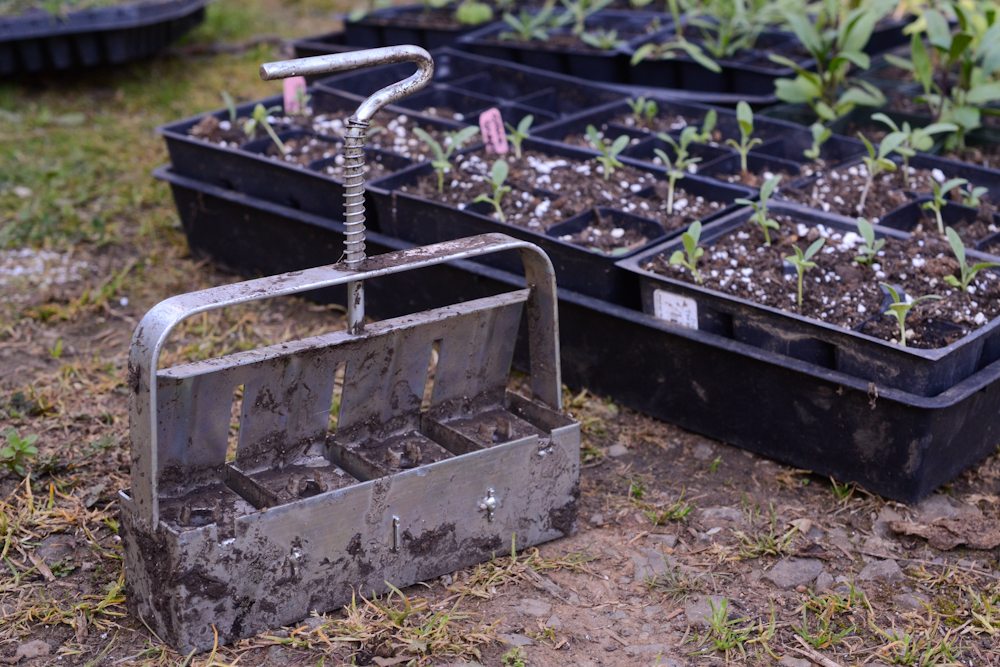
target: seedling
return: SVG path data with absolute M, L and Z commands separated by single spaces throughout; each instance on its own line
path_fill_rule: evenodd
M 924 127 L 911 127 L 909 123 L 904 121 L 900 127 L 889 117 L 882 112 L 872 114 L 871 119 L 886 126 L 891 130 L 891 134 L 899 134 L 901 138 L 899 146 L 894 150 L 903 157 L 903 176 L 905 185 L 909 186 L 909 158 L 914 156 L 918 151 L 926 152 L 932 149 L 934 144 L 933 135 L 942 133 L 953 132 L 958 128 L 952 123 L 934 123 Z
M 858 232 L 864 242 L 860 247 L 854 261 L 860 264 L 871 266 L 877 258 L 878 252 L 883 248 L 886 243 L 884 239 L 876 239 L 874 229 L 871 223 L 866 219 L 862 217 L 858 217 L 856 221 Z
M 701 127 L 694 136 L 693 140 L 698 143 L 708 143 L 712 138 L 712 134 L 715 128 L 717 121 L 717 113 L 714 109 L 710 109 L 706 114 L 703 120 Z
M 804 253 L 797 245 L 793 246 L 794 255 L 785 256 L 784 259 L 795 267 L 797 274 L 797 307 L 801 311 L 803 303 L 803 287 L 805 272 L 818 265 L 811 260 L 823 246 L 826 239 L 821 237 L 812 243 Z
M 619 39 L 617 30 L 596 30 L 581 33 L 579 36 L 581 41 L 597 50 L 608 51 L 614 50 L 625 44 L 624 40 Z
M 781 179 L 781 175 L 775 175 L 768 179 L 761 188 L 758 202 L 742 198 L 736 199 L 734 203 L 751 207 L 754 212 L 749 219 L 760 226 L 763 232 L 766 246 L 771 246 L 771 241 L 769 231 L 771 229 L 778 230 L 780 227 L 778 222 L 769 216 L 768 203 Z
M 445 174 L 451 170 L 451 158 L 455 152 L 478 132 L 478 127 L 471 126 L 445 135 L 444 147 L 422 128 L 416 127 L 412 130 L 416 136 L 427 145 L 433 155 L 431 164 L 436 173 L 438 181 L 438 192 L 443 192 Z
M 888 292 L 892 302 L 884 312 L 884 314 L 889 314 L 896 318 L 899 329 L 899 344 L 903 347 L 907 347 L 905 320 L 909 313 L 919 302 L 927 300 L 938 300 L 942 297 L 935 295 L 926 295 L 916 298 L 912 298 L 901 296 L 893 286 L 886 283 L 879 284 Z
M 675 250 L 671 255 L 668 261 L 670 265 L 679 265 L 688 269 L 698 284 L 704 283 L 702 277 L 697 267 L 698 262 L 705 252 L 699 245 L 702 226 L 701 222 L 696 219 L 681 236 L 683 250 Z
M 698 3 L 703 11 L 703 16 L 693 7 L 694 3 L 688 3 L 685 14 L 689 26 L 698 30 L 701 43 L 711 56 L 716 59 L 729 58 L 741 51 L 752 48 L 766 24 L 766 17 L 761 15 L 767 9 L 767 3 L 726 0 L 702 0 Z
M 460 24 L 464 25 L 475 26 L 490 22 L 494 19 L 493 9 L 489 4 L 475 0 L 463 0 L 455 10 L 455 18 Z
M 964 149 L 966 134 L 981 126 L 983 113 L 993 112 L 990 107 L 1000 100 L 1000 83 L 996 80 L 1000 69 L 1000 25 L 994 3 L 941 2 L 937 8 L 933 3 L 922 11 L 912 33 L 909 60 L 893 56 L 889 62 L 910 71 L 923 90 L 923 95 L 916 99 L 926 104 L 935 121 L 953 123 L 957 130 L 946 138 L 946 147 Z M 948 14 L 957 19 L 955 28 L 949 25 Z
M 752 138 L 754 127 L 753 113 L 749 104 L 744 101 L 740 101 L 737 105 L 736 114 L 738 126 L 740 133 L 740 138 L 739 142 L 731 138 L 726 140 L 726 144 L 730 146 L 736 150 L 740 156 L 741 173 L 746 174 L 748 170 L 747 160 L 749 151 L 763 142 L 758 138 Z
M 225 105 L 228 113 L 230 125 L 235 128 L 237 121 L 237 112 L 235 102 L 231 95 L 226 91 L 221 91 L 220 94 Z
M 624 166 L 617 156 L 627 147 L 630 139 L 627 135 L 618 136 L 613 142 L 607 142 L 593 125 L 588 125 L 586 129 L 586 136 L 588 141 L 593 148 L 601 153 L 596 159 L 602 166 L 605 180 L 609 180 L 615 169 Z
M 593 14 L 601 10 L 610 5 L 613 0 L 560 0 L 566 11 L 565 15 L 573 24 L 572 32 L 576 35 L 581 36 L 586 32 L 586 20 Z
M 814 58 L 814 64 L 809 68 L 784 56 L 772 54 L 770 60 L 792 69 L 795 74 L 795 79 L 778 79 L 775 83 L 775 93 L 782 101 L 793 104 L 807 104 L 821 122 L 828 123 L 846 115 L 858 105 L 876 107 L 884 105 L 885 96 L 872 83 L 850 79 L 852 65 L 864 71 L 870 67 L 870 57 L 864 52 L 876 24 L 897 5 L 896 0 L 877 0 L 864 3 L 848 12 L 841 11 L 841 2 L 815 2 L 816 14 L 791 8 L 783 12 L 783 18 L 802 46 Z
M 25 477 L 27 473 L 27 466 L 39 453 L 34 443 L 39 439 L 35 433 L 24 436 L 20 436 L 15 428 L 9 427 L 3 432 L 7 443 L 0 448 L 0 465 L 19 477 Z
M 983 202 L 981 200 L 984 195 L 988 193 L 988 188 L 981 186 L 972 186 L 958 190 L 962 200 L 962 205 L 973 208 L 979 208 Z
M 689 153 L 689 147 L 697 135 L 697 130 L 690 126 L 682 130 L 679 141 L 669 135 L 661 133 L 656 136 L 671 146 L 674 152 L 673 160 L 663 149 L 655 148 L 654 152 L 664 164 L 668 180 L 668 191 L 667 210 L 672 213 L 676 186 L 677 181 L 684 178 L 688 171 L 702 159 L 698 157 L 691 157 Z
M 942 213 L 943 208 L 947 205 L 948 195 L 951 191 L 968 183 L 967 179 L 957 178 L 952 178 L 940 184 L 936 181 L 931 181 L 932 198 L 921 206 L 923 210 L 929 210 L 934 212 L 939 232 L 945 235 L 945 230 Z
M 682 38 L 658 43 L 648 42 L 638 47 L 633 54 L 630 61 L 631 65 L 634 66 L 646 60 L 673 60 L 679 55 L 686 55 L 705 68 L 716 73 L 721 72 L 721 67 L 704 52 L 698 45 Z
M 659 109 L 656 101 L 645 97 L 638 97 L 638 98 L 626 100 L 630 108 L 637 123 L 649 125 L 654 120 L 658 113 Z
M 857 212 L 863 214 L 867 197 L 875 178 L 882 173 L 896 171 L 897 165 L 889 157 L 902 141 L 903 136 L 890 134 L 884 137 L 877 150 L 873 145 L 860 131 L 859 136 L 865 147 L 868 155 L 861 158 L 867 168 L 868 176 L 857 207 Z
M 504 13 L 503 20 L 514 32 L 502 32 L 499 36 L 501 40 L 515 40 L 529 42 L 534 40 L 541 41 L 547 40 L 549 36 L 549 29 L 553 27 L 551 22 L 553 7 L 547 3 L 546 6 L 536 12 L 521 10 L 517 16 L 509 13 Z
M 511 187 L 505 184 L 509 171 L 509 166 L 505 160 L 501 159 L 495 162 L 492 167 L 489 175 L 491 190 L 491 195 L 480 194 L 473 202 L 484 202 L 492 205 L 499 220 L 505 222 L 506 218 L 503 212 L 501 204 L 503 196 L 512 191 Z
M 1000 266 L 1000 263 L 990 262 L 979 262 L 971 266 L 967 263 L 965 247 L 957 232 L 949 227 L 946 231 L 947 240 L 959 264 L 959 274 L 960 278 L 950 275 L 944 277 L 945 282 L 953 287 L 960 288 L 963 292 L 967 291 L 969 286 L 975 278 L 979 271 Z
M 243 129 L 245 134 L 250 137 L 253 137 L 258 129 L 263 129 L 273 141 L 282 154 L 287 153 L 287 148 L 278 136 L 274 129 L 269 122 L 269 118 L 272 114 L 280 112 L 281 108 L 276 106 L 268 108 L 259 103 L 254 106 L 251 117 L 244 121 Z
M 832 136 L 832 130 L 819 123 L 814 123 L 810 128 L 812 139 L 812 143 L 810 148 L 804 150 L 803 155 L 808 159 L 814 161 L 820 159 L 822 145 Z
M 515 157 L 519 159 L 522 157 L 522 142 L 529 136 L 530 128 L 534 119 L 533 115 L 529 114 L 521 119 L 516 128 L 509 123 L 504 123 L 508 131 L 507 138 L 510 144 L 513 146 Z

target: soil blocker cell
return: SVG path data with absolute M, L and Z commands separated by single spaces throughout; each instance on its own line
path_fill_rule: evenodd
M 870 267 L 852 263 L 862 244 L 855 225 L 817 213 L 772 204 L 768 215 L 784 223 L 781 230 L 771 230 L 772 246 L 766 249 L 757 224 L 748 221 L 750 209 L 736 212 L 706 229 L 700 240 L 705 253 L 698 267 L 704 284 L 698 284 L 688 269 L 668 264 L 667 259 L 681 244 L 671 240 L 619 264 L 641 276 L 643 311 L 675 324 L 720 335 L 887 386 L 926 396 L 935 396 L 1000 358 L 999 312 L 1000 275 L 985 271 L 977 278 L 975 295 L 947 286 L 942 279 L 957 268 L 946 243 L 937 237 L 928 237 L 919 244 L 935 242 L 934 250 L 919 248 L 917 238 L 880 229 L 877 235 L 888 242 Z M 926 301 L 911 312 L 906 325 L 914 334 L 907 347 L 899 346 L 897 321 L 884 313 L 892 299 L 878 285 L 884 281 L 914 298 L 932 293 L 945 295 L 945 301 Z M 821 236 L 827 239 L 814 261 L 820 263 L 815 272 L 805 272 L 803 310 L 797 313 L 795 268 L 780 258 L 792 255 L 792 243 L 803 249 Z M 954 325 L 950 318 L 954 311 L 960 313 Z
M 0 18 L 0 76 L 20 76 L 39 72 L 67 70 L 105 65 L 114 65 L 149 57 L 161 50 L 204 20 L 206 0 L 156 0 L 106 7 L 99 7 L 70 12 L 67 16 L 54 16 L 44 11 L 34 11 L 18 16 Z
M 653 417 L 842 482 L 856 482 L 874 493 L 903 502 L 916 502 L 993 452 L 1000 437 L 1000 362 L 994 362 L 933 397 L 924 397 L 748 345 L 724 336 L 675 325 L 646 314 L 560 289 L 560 337 L 564 383 L 575 388 L 586 388 Z M 156 174 L 170 183 L 193 253 L 247 276 L 306 268 L 335 260 L 342 250 L 341 230 L 322 218 L 223 190 L 161 169 Z M 428 270 L 426 280 L 399 283 L 370 281 L 374 316 L 387 317 L 460 299 L 487 296 L 520 284 L 521 279 L 481 264 L 458 262 Z M 386 236 L 370 235 L 368 248 L 374 254 L 409 245 Z M 310 299 L 344 302 L 342 292 L 311 293 Z M 609 353 L 608 341 L 627 341 Z M 377 298 L 383 289 L 395 299 Z M 524 363 L 523 348 L 516 358 Z

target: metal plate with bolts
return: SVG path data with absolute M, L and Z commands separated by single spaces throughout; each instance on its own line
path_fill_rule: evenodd
M 487 559 L 512 544 L 531 545 L 569 534 L 575 524 L 579 474 L 580 425 L 562 415 L 555 282 L 552 266 L 540 248 L 501 234 L 490 234 L 366 258 L 364 254 L 363 150 L 349 154 L 348 258 L 342 263 L 184 294 L 164 300 L 146 314 L 134 333 L 129 360 L 131 454 L 131 488 L 120 495 L 129 606 L 164 640 L 182 652 L 211 648 L 216 638 L 223 643 L 347 604 L 355 591 L 366 595 L 432 578 Z M 205 311 L 342 284 L 351 290 L 347 330 L 161 369 L 159 355 L 172 330 L 185 319 Z M 520 252 L 527 288 L 365 325 L 363 280 L 502 251 Z M 399 87 L 380 90 L 352 117 L 363 148 L 364 124 L 376 109 L 429 80 L 433 65 L 422 48 L 396 47 L 265 65 L 265 77 L 333 71 L 374 63 L 416 60 L 422 69 Z M 520 320 L 528 320 L 531 398 L 507 391 L 507 385 Z M 235 459 L 227 462 L 228 434 L 235 388 L 244 387 Z M 332 408 L 337 410 L 335 430 L 330 428 Z

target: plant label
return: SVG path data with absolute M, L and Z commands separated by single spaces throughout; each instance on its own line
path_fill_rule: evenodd
M 479 117 L 479 124 L 480 130 L 486 145 L 490 151 L 501 155 L 505 154 L 509 151 L 509 147 L 502 117 L 499 109 L 494 107 L 482 112 Z
M 656 318 L 690 329 L 698 330 L 698 310 L 696 300 L 658 289 L 653 293 L 653 309 Z
M 299 76 L 295 77 L 290 77 L 283 80 L 283 99 L 284 111 L 287 115 L 301 112 L 300 101 L 305 93 L 307 85 L 304 77 Z

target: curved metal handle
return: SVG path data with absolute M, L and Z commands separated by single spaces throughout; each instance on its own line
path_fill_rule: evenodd
M 504 251 L 519 250 L 524 267 L 526 283 L 531 289 L 527 304 L 531 385 L 534 396 L 556 410 L 561 410 L 561 379 L 555 273 L 549 257 L 536 245 L 497 232 L 379 255 L 368 260 L 360 271 L 336 264 L 262 278 L 174 296 L 158 303 L 145 314 L 134 332 L 128 358 L 128 381 L 130 388 L 131 497 L 137 515 L 153 529 L 159 525 L 159 489 L 158 407 L 157 376 L 162 348 L 176 326 L 193 315 L 234 305 L 298 293 Z
M 422 48 L 410 45 L 402 45 L 338 54 L 325 55 L 263 64 L 260 69 L 261 79 L 268 80 L 304 75 L 325 74 L 371 66 L 408 62 L 415 62 L 418 68 L 414 75 L 379 90 L 366 99 L 347 122 L 344 138 L 344 184 L 345 260 L 348 267 L 357 269 L 365 259 L 364 149 L 369 123 L 379 109 L 424 87 L 433 77 L 434 65 L 430 54 Z M 347 287 L 348 329 L 356 335 L 363 330 L 364 314 L 364 295 L 363 282 L 350 282 Z
M 356 69 L 364 67 L 409 62 L 417 63 L 418 70 L 408 78 L 380 89 L 367 98 L 358 108 L 354 117 L 363 122 L 369 122 L 377 111 L 385 106 L 419 90 L 432 80 L 435 66 L 430 55 L 425 49 L 411 45 L 402 45 L 336 54 L 324 55 L 262 64 L 260 68 L 260 75 L 263 80 L 273 80 L 295 76 L 320 75 Z

